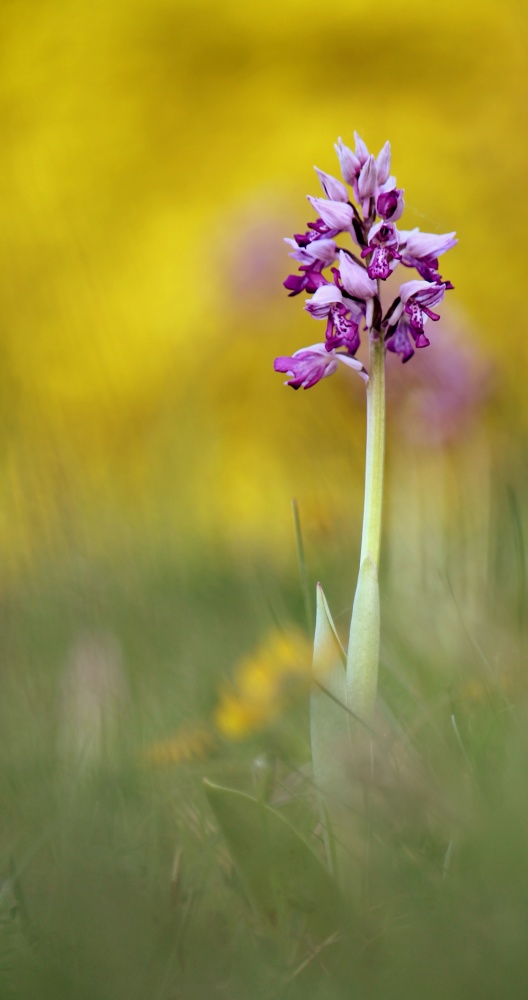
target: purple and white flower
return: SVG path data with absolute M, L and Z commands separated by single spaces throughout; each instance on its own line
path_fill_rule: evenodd
M 307 196 L 309 201 L 321 217 L 324 223 L 331 228 L 341 232 L 349 230 L 351 226 L 354 213 L 351 206 L 340 201 L 327 200 L 311 196 Z
M 341 290 L 334 284 L 328 283 L 316 291 L 312 298 L 307 300 L 305 304 L 305 308 L 314 319 L 323 319 L 327 317 L 331 308 L 335 305 L 343 303 L 343 296 Z
M 406 319 L 402 318 L 391 335 L 386 339 L 385 343 L 387 350 L 400 355 L 402 362 L 406 362 L 414 355 L 414 348 L 412 336 L 413 331 Z M 414 346 L 428 346 L 429 342 L 426 337 L 422 334 L 420 343 Z
M 377 196 L 376 205 L 377 214 L 383 219 L 388 222 L 395 222 L 402 216 L 404 208 L 403 190 L 396 187 L 395 183 L 389 188 L 386 184 L 381 188 Z
M 341 172 L 344 179 L 348 185 L 353 186 L 356 181 L 362 166 L 358 156 L 348 147 L 344 145 L 340 136 L 334 147 L 336 151 L 339 160 Z
M 390 143 L 387 141 L 382 148 L 376 160 L 376 164 L 377 184 L 380 186 L 385 184 L 388 180 L 390 176 L 391 158 L 391 150 Z
M 339 256 L 339 271 L 343 288 L 351 296 L 358 299 L 366 300 L 377 295 L 377 282 L 369 276 L 368 270 L 344 251 L 340 249 Z
M 313 297 L 306 302 L 305 307 L 312 317 L 316 319 L 328 319 L 325 333 L 326 349 L 330 351 L 337 347 L 345 347 L 351 355 L 355 354 L 360 344 L 359 327 L 363 314 L 363 304 L 346 298 L 336 285 L 329 284 L 317 289 Z
M 410 231 L 400 231 L 400 241 L 406 255 L 416 259 L 431 257 L 436 258 L 454 247 L 458 241 L 454 232 L 446 234 L 439 234 L 423 233 L 417 228 Z
M 318 168 L 314 167 L 317 174 L 326 198 L 332 201 L 338 201 L 348 203 L 349 199 L 349 194 L 346 187 L 341 181 L 329 174 L 322 171 Z
M 404 265 L 415 268 L 424 280 L 440 284 L 445 284 L 447 289 L 453 289 L 452 284 L 442 278 L 438 272 L 438 257 L 456 245 L 458 241 L 454 233 L 438 234 L 421 233 L 417 228 L 411 231 L 400 231 L 400 237 L 402 252 L 401 260 Z
M 314 240 L 304 246 L 300 245 L 295 239 L 285 238 L 285 242 L 289 244 L 293 249 L 289 256 L 303 264 L 307 264 L 311 266 L 316 263 L 320 263 L 324 266 L 329 266 L 337 259 L 337 248 L 333 239 L 322 238 Z
M 289 275 L 283 283 L 284 287 L 289 291 L 289 297 L 295 296 L 305 291 L 311 294 L 315 292 L 317 288 L 327 283 L 325 278 L 319 270 L 305 266 L 301 266 L 299 275 Z
M 414 280 L 406 283 L 400 287 L 399 304 L 391 315 L 386 342 L 387 349 L 401 355 L 403 361 L 408 361 L 414 352 L 414 347 L 419 348 L 428 346 L 430 342 L 426 336 L 424 328 L 428 319 L 435 321 L 440 319 L 440 315 L 432 311 L 431 307 L 438 304 L 443 299 L 446 289 L 444 284 L 431 284 L 425 281 Z
M 284 384 L 296 389 L 302 388 L 308 389 L 324 378 L 328 377 L 336 372 L 340 362 L 357 372 L 364 380 L 368 382 L 368 375 L 363 365 L 355 359 L 334 350 L 329 352 L 324 344 L 315 344 L 310 347 L 299 350 L 290 357 L 282 356 L 275 359 L 274 366 L 275 371 L 288 374 L 290 377 Z
M 372 254 L 371 260 L 367 268 L 369 276 L 373 279 L 386 280 L 396 267 L 401 257 L 398 251 L 400 240 L 398 231 L 393 223 L 384 220 L 372 226 L 368 234 L 368 246 L 360 253 L 363 258 Z
M 412 329 L 423 335 L 424 327 L 427 318 L 436 321 L 440 319 L 439 315 L 431 310 L 431 306 L 435 306 L 443 300 L 446 288 L 445 284 L 429 284 L 428 282 L 415 280 L 403 284 L 400 288 L 400 298 L 404 308 L 404 312 L 409 315 L 409 322 Z
M 353 151 L 339 138 L 335 146 L 343 181 L 315 167 L 325 197 L 307 196 L 318 217 L 309 223 L 306 231 L 286 240 L 290 247 L 290 256 L 299 264 L 298 273 L 289 275 L 283 283 L 292 297 L 304 292 L 310 294 L 304 306 L 313 319 L 326 320 L 325 342 L 297 352 L 290 358 L 277 358 L 276 370 L 291 372 L 290 386 L 308 388 L 336 370 L 339 360 L 358 370 L 354 355 L 358 351 L 363 330 L 373 341 L 383 340 L 387 350 L 397 353 L 403 361 L 409 360 L 415 350 L 430 344 L 424 330 L 428 320 L 436 321 L 440 316 L 433 310 L 453 286 L 438 273 L 438 258 L 457 244 L 455 233 L 421 233 L 419 229 L 399 230 L 395 224 L 404 212 L 404 193 L 391 174 L 391 147 L 387 141 L 375 158 L 358 134 L 354 133 L 355 144 Z M 381 283 L 386 281 L 400 265 L 416 270 L 419 279 L 404 282 L 384 318 L 380 296 Z M 339 244 L 342 238 L 352 240 L 351 250 Z

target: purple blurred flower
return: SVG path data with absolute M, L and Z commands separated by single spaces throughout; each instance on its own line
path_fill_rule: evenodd
M 426 448 L 443 447 L 460 442 L 478 421 L 482 405 L 494 391 L 496 374 L 490 358 L 486 356 L 481 342 L 478 348 L 472 342 L 472 330 L 468 329 L 464 318 L 451 315 L 448 322 L 443 317 L 436 330 L 434 342 L 420 357 L 419 364 L 406 366 L 400 377 L 400 365 L 395 364 L 387 383 L 392 400 L 392 411 L 401 435 Z
M 334 374 L 338 367 L 340 361 L 357 372 L 367 382 L 368 376 L 364 367 L 359 361 L 346 355 L 333 350 L 329 352 L 324 344 L 316 344 L 300 350 L 290 357 L 284 356 L 276 358 L 274 362 L 274 371 L 286 373 L 291 377 L 284 384 L 288 385 L 295 389 L 303 388 L 308 389 L 324 378 Z

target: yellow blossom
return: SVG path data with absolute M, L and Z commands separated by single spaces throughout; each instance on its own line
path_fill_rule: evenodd
M 253 652 L 241 660 L 235 671 L 233 682 L 223 690 L 214 714 L 214 724 L 220 734 L 232 740 L 242 739 L 272 723 L 281 713 L 292 699 L 310 685 L 312 648 L 306 637 L 300 630 L 293 628 L 285 632 L 274 628 Z
M 212 731 L 204 726 L 185 726 L 177 734 L 171 738 L 154 743 L 146 750 L 145 759 L 147 763 L 157 765 L 179 764 L 194 759 L 200 759 L 206 756 L 214 745 L 215 739 Z

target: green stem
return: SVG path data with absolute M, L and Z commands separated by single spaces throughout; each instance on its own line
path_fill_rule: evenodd
M 367 387 L 367 431 L 364 510 L 360 566 L 369 555 L 377 569 L 379 565 L 381 534 L 383 493 L 383 478 L 385 435 L 385 348 L 382 338 L 374 339 L 371 331 L 369 343 L 370 359 L 370 375 Z
M 367 435 L 364 516 L 359 575 L 354 600 L 347 657 L 346 676 L 347 704 L 351 712 L 365 723 L 370 724 L 374 713 L 376 700 L 380 639 L 380 616 L 378 574 L 380 551 L 382 514 L 385 423 L 385 347 L 382 339 L 370 330 L 370 375 L 367 387 Z

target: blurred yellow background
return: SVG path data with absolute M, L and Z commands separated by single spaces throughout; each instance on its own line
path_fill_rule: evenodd
M 4 581 L 41 558 L 67 551 L 105 555 L 138 545 L 160 546 L 180 557 L 212 546 L 293 555 L 290 497 L 297 495 L 308 531 L 335 535 L 360 517 L 364 429 L 362 385 L 342 373 L 307 393 L 286 391 L 272 368 L 273 358 L 319 340 L 322 331 L 281 286 L 290 269 L 283 237 L 302 230 L 312 214 L 304 195 L 320 193 L 312 164 L 337 174 L 333 142 L 358 130 L 374 153 L 390 138 L 395 174 L 407 193 L 403 227 L 439 232 L 457 229 L 461 245 L 446 258 L 444 269 L 457 288 L 448 298 L 436 348 L 449 410 L 452 377 L 459 380 L 443 446 L 466 434 L 465 461 L 470 465 L 477 419 L 503 442 L 526 426 L 527 329 L 524 311 L 528 86 L 526 9 L 521 1 L 469 0 L 316 3 L 312 0 L 213 3 L 208 0 L 3 0 L 0 69 L 2 266 L 0 272 L 1 401 L 0 534 Z M 419 405 L 435 372 L 425 350 L 395 374 L 389 413 L 392 452 L 407 429 L 423 431 L 417 449 L 439 444 Z M 476 460 L 477 474 L 490 469 L 480 443 Z M 406 396 L 406 376 L 413 387 L 414 410 Z

